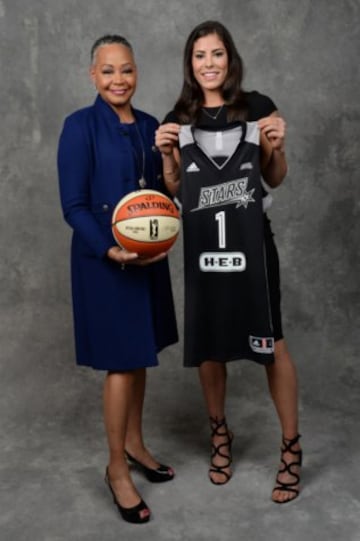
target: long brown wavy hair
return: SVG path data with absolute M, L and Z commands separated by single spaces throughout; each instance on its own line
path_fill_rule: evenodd
M 196 123 L 199 119 L 204 101 L 203 91 L 194 76 L 192 66 L 192 57 L 194 44 L 199 38 L 204 37 L 210 34 L 217 34 L 220 39 L 223 43 L 228 55 L 228 70 L 226 78 L 222 88 L 222 95 L 227 106 L 228 110 L 228 120 L 235 120 L 245 118 L 246 106 L 242 88 L 243 72 L 243 62 L 237 50 L 231 35 L 227 29 L 219 22 L 210 20 L 202 23 L 195 27 L 190 34 L 185 45 L 183 62 L 184 80 L 182 90 L 174 108 L 175 113 L 181 123 Z

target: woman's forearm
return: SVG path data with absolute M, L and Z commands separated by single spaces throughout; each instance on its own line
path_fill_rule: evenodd
M 283 150 L 274 149 L 270 160 L 262 172 L 263 177 L 265 181 L 270 187 L 275 188 L 281 184 L 285 177 L 287 172 L 287 164 L 285 154 Z
M 163 176 L 165 184 L 169 192 L 174 196 L 177 192 L 179 188 L 180 182 L 180 168 L 178 163 L 175 157 L 174 152 L 167 154 L 162 154 L 163 166 Z

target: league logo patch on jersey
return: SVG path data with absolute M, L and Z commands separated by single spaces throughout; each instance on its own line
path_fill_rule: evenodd
M 249 343 L 252 350 L 257 353 L 270 354 L 274 352 L 274 338 L 270 337 L 257 337 L 249 335 Z

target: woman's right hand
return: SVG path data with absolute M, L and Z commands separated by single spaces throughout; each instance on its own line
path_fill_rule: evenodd
M 141 257 L 136 253 L 127 251 L 123 249 L 118 246 L 112 246 L 107 252 L 107 256 L 111 259 L 117 262 L 123 266 L 127 264 L 132 264 L 140 266 L 145 266 L 154 263 L 163 259 L 167 256 L 167 253 L 161 253 L 156 256 L 152 257 Z
M 180 125 L 175 123 L 166 123 L 159 126 L 155 133 L 155 144 L 158 149 L 161 153 L 165 155 L 169 155 L 173 153 L 173 149 L 178 143 L 178 136 L 180 129 Z

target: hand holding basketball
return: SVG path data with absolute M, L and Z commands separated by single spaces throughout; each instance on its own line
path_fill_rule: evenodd
M 122 265 L 131 264 L 140 266 L 144 266 L 153 263 L 157 262 L 166 257 L 166 253 L 160 253 L 159 255 L 152 257 L 142 257 L 140 258 L 138 254 L 133 252 L 129 252 L 123 249 L 118 246 L 112 246 L 107 252 L 107 256 L 111 259 Z

